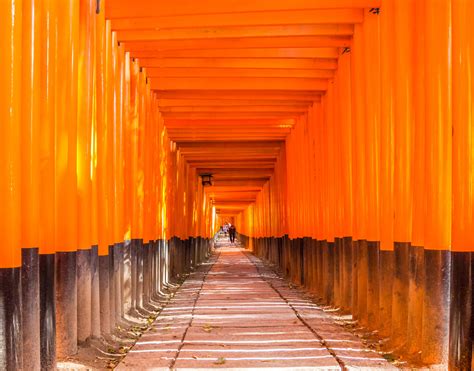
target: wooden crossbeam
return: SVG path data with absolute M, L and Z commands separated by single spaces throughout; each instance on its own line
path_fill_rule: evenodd
M 184 39 L 180 40 L 138 41 L 130 41 L 124 42 L 126 50 L 130 51 L 132 56 L 134 51 L 159 50 L 174 50 L 178 49 L 183 50 L 216 49 L 228 48 L 231 44 L 233 48 L 239 49 L 242 48 L 246 49 L 251 48 L 306 48 L 311 47 L 315 48 L 320 47 L 349 47 L 351 44 L 351 37 L 338 35 L 334 36 L 319 35 L 321 36 L 298 36 L 276 37 L 251 37 L 211 39 Z
M 203 149 L 212 150 L 222 148 L 228 148 L 229 145 L 225 142 L 205 141 L 199 143 L 179 143 L 181 142 L 176 143 L 178 148 L 199 149 Z M 245 142 L 240 142 L 231 144 L 231 146 L 237 147 L 241 149 L 250 148 L 270 148 L 279 149 L 285 143 L 281 141 L 262 141 L 260 142 L 251 143 Z
M 185 68 L 181 67 L 148 67 L 146 71 L 149 78 L 160 77 L 183 77 L 190 78 L 194 77 L 217 78 L 224 78 L 229 77 L 233 78 L 244 77 L 257 77 L 310 78 L 333 78 L 334 74 L 334 69 L 296 68 L 271 68 L 227 67 L 189 67 Z M 271 65 L 271 59 L 266 64 Z M 286 64 L 291 65 L 288 61 Z
M 240 12 L 260 12 L 298 10 L 325 9 L 366 8 L 381 7 L 382 0 L 290 0 L 265 0 L 253 1 L 231 0 L 202 0 L 198 2 L 194 0 L 158 1 L 154 0 L 135 0 L 131 3 L 130 0 L 108 0 L 105 4 L 106 18 L 119 18 L 161 16 L 188 15 L 197 15 L 227 13 L 238 10 Z
M 340 51 L 336 48 L 316 48 L 312 47 L 304 48 L 280 48 L 236 49 L 227 47 L 222 49 L 175 50 L 138 50 L 133 52 L 134 58 L 338 58 Z
M 213 59 L 205 58 L 143 58 L 139 60 L 141 66 L 147 69 L 151 67 L 158 68 L 282 68 L 289 69 L 293 68 L 298 69 L 324 69 L 335 70 L 337 67 L 337 60 L 324 58 L 304 58 L 299 59 L 283 58 L 275 58 L 270 60 L 263 58 L 217 58 Z
M 328 83 L 326 79 L 309 79 L 301 78 L 297 79 L 291 78 L 239 78 L 211 79 L 195 77 L 196 78 L 166 78 L 156 77 L 151 80 L 151 88 L 155 90 L 174 90 L 178 89 L 195 90 L 228 90 L 230 85 L 235 90 L 266 90 L 270 89 L 299 91 L 303 90 L 324 91 L 327 89 Z
M 273 140 L 285 140 L 287 135 L 265 135 L 267 136 L 262 135 L 249 137 L 248 135 L 237 135 L 229 136 L 225 137 L 224 135 L 211 137 L 211 138 L 203 136 L 195 135 L 197 136 L 190 135 L 184 136 L 174 138 L 173 140 L 184 142 L 200 142 L 204 140 L 213 140 L 220 141 L 225 140 L 230 143 L 232 142 L 245 140 L 250 141 Z
M 202 91 L 188 90 L 178 90 L 156 91 L 155 94 L 160 99 L 210 99 L 229 100 L 242 99 L 246 100 L 251 99 L 267 99 L 284 101 L 289 100 L 297 100 L 312 101 L 321 97 L 321 92 L 307 91 L 270 90 L 261 90 L 257 91 L 253 90 L 231 90 L 229 86 L 229 89 L 223 90 L 206 90 Z
M 363 9 L 345 8 L 347 9 L 320 9 L 316 10 L 312 9 L 298 10 L 274 11 L 267 11 L 263 17 L 261 12 L 234 12 L 215 14 L 184 15 L 158 16 L 152 16 L 148 15 L 139 17 L 131 17 L 112 19 L 112 30 L 132 30 L 162 28 L 185 28 L 208 27 L 247 26 L 264 25 L 286 25 L 309 24 L 350 24 L 361 23 L 363 20 Z
M 117 31 L 118 40 L 123 42 L 132 41 L 178 40 L 206 39 L 233 38 L 273 37 L 296 36 L 344 35 L 352 35 L 354 29 L 352 24 L 344 24 L 338 25 L 328 24 L 316 25 L 312 24 L 310 25 L 263 26 L 225 27 L 180 28 L 162 29 L 164 28 L 133 30 L 121 30 Z
M 240 167 L 233 166 L 232 169 L 226 168 L 217 169 L 213 170 L 212 168 L 202 166 L 200 167 L 196 167 L 196 171 L 199 173 L 207 173 L 211 172 L 215 178 L 220 177 L 225 177 L 225 179 L 241 179 L 255 178 L 262 179 L 269 178 L 273 173 L 273 166 L 267 167 L 269 168 L 264 168 Z
M 237 106 L 300 106 L 307 107 L 311 105 L 311 102 L 294 100 L 283 101 L 273 100 L 231 100 L 209 99 L 158 99 L 158 107 L 187 107 L 191 106 L 195 107 L 210 106 L 224 106 L 228 107 Z
M 292 112 L 303 113 L 307 111 L 307 105 L 285 105 L 281 106 L 275 105 L 233 105 L 228 107 L 220 105 L 221 106 L 201 106 L 189 106 L 167 107 L 160 107 L 160 112 L 164 113 L 169 112 L 181 112 L 179 113 L 188 112 L 257 112 Z

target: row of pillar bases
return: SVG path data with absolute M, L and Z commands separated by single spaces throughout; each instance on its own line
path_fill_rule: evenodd
M 253 238 L 252 243 L 255 254 L 278 267 L 287 277 L 315 294 L 327 304 L 339 309 L 344 313 L 350 313 L 360 326 L 386 340 L 384 350 L 391 351 L 402 358 L 419 365 L 437 365 L 454 370 L 471 370 L 472 348 L 474 337 L 474 320 L 472 311 L 474 279 L 474 255 L 468 252 L 457 252 L 429 250 L 406 243 L 395 243 L 393 251 L 381 250 L 379 242 L 361 240 L 353 241 L 351 237 L 337 238 L 332 242 L 303 238 L 291 239 L 286 236 L 279 238 Z
M 54 254 L 39 254 L 38 248 L 22 249 L 22 268 L 0 269 L 0 369 L 5 370 L 56 370 L 56 360 L 77 354 L 78 346 L 100 345 L 112 339 L 118 327 L 127 328 L 132 324 L 125 315 L 146 318 L 163 302 L 170 287 L 176 287 L 183 277 L 208 258 L 211 250 L 211 240 L 199 237 L 184 240 L 174 237 L 167 241 L 159 240 L 146 243 L 137 239 L 109 246 L 109 255 L 99 255 L 97 245 L 90 249 L 73 252 L 58 252 Z

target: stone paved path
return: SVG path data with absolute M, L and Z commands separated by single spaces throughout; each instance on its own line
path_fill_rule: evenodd
M 232 247 L 220 247 L 208 263 L 202 266 L 186 280 L 157 319 L 151 329 L 143 335 L 116 369 L 123 370 L 200 369 L 217 368 L 246 370 L 265 368 L 269 369 L 314 370 L 366 369 L 374 370 L 395 368 L 377 353 L 366 348 L 358 337 L 346 331 L 316 305 L 304 298 L 302 291 L 290 287 L 287 281 L 280 278 L 262 264 L 260 260 L 238 248 Z

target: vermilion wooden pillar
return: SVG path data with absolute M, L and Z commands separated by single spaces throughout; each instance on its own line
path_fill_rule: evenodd
M 50 370 L 56 369 L 56 304 L 55 295 L 56 291 L 55 270 L 55 209 L 54 205 L 56 192 L 55 187 L 55 148 L 56 94 L 55 87 L 57 64 L 56 56 L 58 32 L 58 14 L 55 0 L 41 2 L 45 23 L 50 25 L 44 29 L 41 38 L 43 45 L 49 45 L 49 48 L 42 48 L 41 53 L 42 64 L 41 69 L 41 104 L 40 159 L 40 175 L 39 184 L 40 206 L 40 263 L 40 327 L 41 369 Z
M 342 293 L 342 300 L 341 305 L 344 310 L 349 311 L 352 305 L 352 247 L 353 225 L 353 194 L 352 185 L 353 181 L 352 174 L 353 163 L 352 158 L 352 138 L 353 126 L 351 111 L 351 80 L 350 76 L 351 66 L 351 52 L 346 52 L 339 56 L 338 82 L 340 85 L 339 90 L 339 103 L 344 105 L 344 109 L 340 108 L 340 134 L 341 156 L 340 166 L 342 201 L 342 285 L 341 289 Z
M 365 145 L 367 200 L 368 211 L 367 218 L 367 305 L 367 325 L 369 329 L 375 329 L 379 327 L 379 294 L 380 274 L 379 269 L 380 231 L 380 194 L 379 190 L 380 156 L 380 137 L 381 103 L 380 50 L 381 46 L 380 33 L 380 13 L 368 11 L 364 16 L 364 60 L 366 83 L 366 92 L 365 99 L 366 111 L 365 132 L 366 140 Z
M 106 33 L 105 58 L 105 111 L 106 133 L 106 157 L 107 161 L 106 172 L 106 186 L 107 190 L 105 195 L 106 199 L 107 217 L 107 234 L 108 256 L 108 268 L 109 310 L 110 331 L 113 332 L 116 326 L 116 309 L 115 270 L 114 258 L 115 256 L 115 222 L 117 218 L 117 205 L 115 204 L 116 180 L 116 165 L 114 159 L 114 148 L 116 137 L 116 123 L 117 119 L 116 115 L 115 98 L 115 63 L 117 55 L 117 42 L 116 33 L 111 30 L 111 21 L 106 19 L 105 24 Z
M 2 83 L 0 87 L 0 134 L 2 141 L 0 148 L 0 204 L 3 210 L 1 214 L 0 229 L 3 241 L 0 255 L 0 341 L 3 345 L 0 354 L 0 369 L 22 369 L 23 357 L 21 306 L 21 212 L 21 143 L 20 139 L 21 131 L 21 91 L 22 31 L 22 1 L 6 1 L 0 2 L 0 15 L 2 19 L 0 26 L 0 46 L 2 53 L 0 60 L 0 79 Z
M 474 104 L 473 100 L 474 86 L 473 66 L 474 62 L 474 37 L 471 31 L 471 21 L 474 14 L 474 3 L 466 1 L 452 0 L 452 7 L 452 60 L 453 86 L 452 90 L 453 112 L 453 182 L 452 257 L 451 297 L 449 337 L 449 368 L 454 369 L 470 369 L 472 360 L 472 328 L 473 272 L 472 267 L 474 247 L 474 181 Z
M 97 143 L 96 161 L 97 165 L 97 214 L 98 226 L 97 230 L 98 238 L 98 260 L 99 282 L 100 331 L 102 336 L 110 334 L 111 329 L 110 322 L 109 270 L 109 236 L 112 225 L 109 219 L 108 200 L 109 200 L 108 173 L 107 169 L 109 163 L 108 156 L 107 123 L 106 119 L 107 105 L 106 94 L 107 88 L 106 71 L 107 51 L 106 34 L 111 31 L 106 28 L 105 15 L 102 9 L 97 16 L 96 41 L 96 109 L 97 133 L 96 137 Z
M 452 137 L 453 133 L 452 122 L 452 72 L 451 39 L 452 15 L 451 1 L 425 1 L 425 13 L 426 17 L 425 28 L 425 70 L 426 74 L 425 85 L 426 98 L 425 105 L 425 185 L 426 218 L 425 227 L 425 292 L 423 310 L 422 361 L 431 364 L 447 364 L 448 360 L 450 278 L 451 263 L 450 256 L 452 217 Z
M 363 325 L 367 325 L 367 286 L 368 282 L 367 249 L 367 230 L 368 216 L 367 193 L 368 189 L 367 180 L 367 174 L 365 154 L 366 140 L 365 124 L 366 116 L 366 105 L 365 100 L 366 88 L 365 83 L 367 80 L 364 62 L 364 29 L 362 25 L 355 25 L 354 37 L 351 51 L 352 63 L 353 61 L 351 72 L 353 80 L 353 90 L 352 102 L 354 123 L 353 138 L 353 158 L 354 164 L 353 175 L 354 197 L 354 223 L 353 260 L 357 266 L 353 266 L 353 300 L 357 302 L 354 306 L 354 315 Z
M 412 35 L 415 48 L 413 57 L 414 61 L 413 103 L 414 107 L 414 131 L 413 164 L 412 172 L 413 176 L 413 203 L 412 236 L 409 260 L 409 301 L 408 306 L 407 343 L 406 350 L 409 355 L 419 361 L 421 348 L 424 287 L 424 257 L 425 209 L 425 84 L 425 48 L 424 39 L 425 25 L 424 0 L 414 2 L 414 9 L 415 15 L 414 30 Z
M 100 49 L 102 46 L 100 42 L 100 26 L 103 21 L 103 16 L 104 10 L 102 1 L 101 5 L 96 3 L 92 10 L 92 40 L 91 44 L 92 64 L 92 94 L 93 104 L 92 109 L 90 161 L 91 197 L 90 231 L 91 237 L 91 287 L 91 337 L 97 340 L 100 336 L 100 296 L 99 257 L 98 247 L 99 243 L 99 228 L 98 211 L 99 207 L 98 180 L 98 137 L 99 105 L 100 98 L 99 95 L 100 86 L 98 82 L 100 61 Z
M 78 77 L 77 145 L 77 196 L 78 232 L 77 273 L 77 290 L 78 302 L 77 313 L 78 343 L 84 343 L 92 336 L 92 272 L 91 267 L 92 251 L 91 224 L 92 206 L 92 186 L 91 171 L 93 108 L 93 101 L 94 97 L 93 90 L 93 70 L 94 64 L 93 54 L 95 50 L 94 39 L 95 3 L 91 1 L 81 1 L 79 11 Z
M 407 338 L 409 274 L 409 259 L 412 228 L 413 178 L 412 180 L 413 151 L 414 114 L 413 93 L 413 32 L 414 22 L 413 1 L 407 1 L 394 3 L 395 50 L 394 67 L 395 120 L 394 133 L 394 218 L 395 264 L 394 269 L 392 323 L 392 343 L 396 348 L 405 345 Z
M 56 257 L 56 341 L 58 356 L 63 357 L 77 353 L 77 279 L 76 275 L 77 247 L 77 188 L 77 175 L 76 171 L 77 155 L 77 110 L 78 104 L 77 95 L 78 91 L 77 78 L 78 61 L 77 57 L 79 34 L 79 0 L 68 0 L 58 6 L 58 39 L 56 80 L 55 87 L 55 108 L 56 112 L 55 131 L 55 235 Z
M 29 309 L 22 312 L 23 328 L 23 348 L 28 350 L 24 353 L 23 365 L 24 369 L 40 369 L 40 302 L 39 297 L 40 287 L 39 264 L 39 233 L 40 223 L 39 206 L 40 158 L 39 154 L 40 138 L 40 111 L 41 89 L 40 85 L 42 33 L 44 29 L 44 20 L 40 3 L 36 1 L 23 1 L 22 17 L 23 21 L 22 99 L 21 152 L 22 156 L 21 191 L 22 275 L 22 306 Z
M 114 90 L 114 129 L 113 158 L 115 173 L 114 201 L 115 211 L 113 240 L 114 248 L 114 255 L 113 259 L 114 265 L 113 283 L 115 291 L 115 300 L 114 302 L 116 323 L 120 323 L 123 315 L 123 259 L 125 232 L 124 217 L 124 125 L 123 108 L 125 104 L 123 99 L 124 85 L 123 86 L 124 56 L 125 52 L 124 48 L 116 39 L 113 48 L 113 68 L 114 82 L 113 86 Z
M 394 269 L 393 222 L 393 192 L 394 150 L 394 61 L 394 53 L 393 49 L 394 39 L 393 11 L 394 1 L 386 0 L 383 5 L 380 15 L 380 22 L 381 42 L 380 46 L 381 102 L 380 133 L 380 173 L 379 177 L 380 197 L 380 251 L 379 258 L 380 266 L 379 309 L 380 323 L 379 330 L 382 337 L 387 338 L 391 335 L 392 311 L 392 292 Z

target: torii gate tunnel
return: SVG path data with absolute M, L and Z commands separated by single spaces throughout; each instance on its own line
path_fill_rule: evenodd
M 294 281 L 320 296 L 326 303 L 353 315 L 361 326 L 376 331 L 404 356 L 424 364 L 457 370 L 471 369 L 474 221 L 474 0 L 173 0 L 0 0 L 0 369 L 54 369 L 57 359 L 76 353 L 79 344 L 111 333 L 123 314 L 140 308 L 167 284 L 207 259 L 213 237 L 224 221 L 233 221 L 241 239 L 256 255 L 278 265 Z M 211 185 L 203 187 L 201 175 L 212 175 Z

